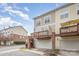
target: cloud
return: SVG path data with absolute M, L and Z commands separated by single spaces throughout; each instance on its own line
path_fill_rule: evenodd
M 29 18 L 28 14 L 24 14 L 24 13 L 18 10 L 14 10 L 10 7 L 9 7 L 5 10 L 8 12 L 10 13 L 8 14 L 14 14 L 21 17 L 23 20 L 29 20 Z
M 18 25 L 22 26 L 22 24 L 18 22 L 13 20 L 9 17 L 3 17 L 1 18 L 0 19 L 0 25 L 5 26 L 3 27 L 14 26 L 20 26 Z
M 18 6 L 15 4 L 12 5 L 4 3 L 5 4 L 1 3 L 3 4 L 0 4 L 0 7 L 3 9 L 0 9 L 0 10 L 2 13 L 6 13 L 4 14 L 6 15 L 0 14 L 0 29 L 3 29 L 5 27 L 6 28 L 10 26 L 12 27 L 15 26 L 21 25 L 22 26 L 27 30 L 28 30 L 29 33 L 33 31 L 32 29 L 33 27 L 33 20 L 31 20 L 27 12 L 30 11 L 28 8 L 23 6 L 22 8 Z M 17 17 L 18 17 L 20 17 L 20 19 L 27 20 L 27 22 L 23 21 L 22 23 L 18 22 L 17 23 L 18 19 L 18 18 L 17 19 L 17 21 L 15 21 L 16 16 Z M 15 16 L 15 18 L 13 17 L 14 16 Z M 15 19 L 11 19 L 13 18 Z M 26 13 L 25 14 L 25 12 L 26 12 Z M 8 14 L 9 14 L 9 15 L 8 16 Z
M 2 11 L 7 12 L 11 15 L 15 15 L 20 17 L 24 20 L 29 20 L 30 19 L 28 14 L 23 12 L 23 11 L 18 10 L 14 10 L 12 6 L 10 6 L 7 4 L 2 4 L 2 5 L 4 8 L 4 10 Z M 30 10 L 27 8 L 23 8 L 26 9 L 28 11 Z
M 29 8 L 25 7 L 23 8 L 27 11 L 30 11 Z
M 67 3 L 56 3 L 56 7 L 59 7 L 66 4 Z

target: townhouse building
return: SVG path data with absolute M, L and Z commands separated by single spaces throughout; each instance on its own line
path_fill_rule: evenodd
M 65 53 L 66 51 L 67 54 L 74 55 L 79 55 L 78 50 L 79 52 L 79 46 L 78 48 L 79 42 L 79 32 L 78 34 L 79 30 L 79 26 L 78 28 L 79 22 L 79 4 L 71 3 L 73 4 L 68 4 L 64 6 L 59 8 L 60 9 L 57 9 L 55 14 L 56 18 L 55 16 L 56 23 L 55 28 L 55 34 L 59 34 L 60 35 L 55 37 L 56 39 L 55 38 L 56 44 L 56 48 L 59 49 Z M 75 53 L 72 53 L 73 52 Z
M 79 43 L 79 4 L 75 3 L 68 3 L 70 4 L 66 4 L 62 6 L 48 12 L 38 16 L 34 18 L 34 33 L 32 33 L 32 35 L 34 39 L 34 44 L 35 48 L 41 48 L 54 49 L 51 47 L 56 46 L 53 48 L 58 49 L 64 52 L 67 51 L 65 52 L 69 51 L 68 52 L 70 51 L 71 52 L 75 51 L 73 52 L 79 51 L 79 45 L 78 47 Z M 79 54 L 77 53 L 72 53 L 75 54 Z M 53 35 L 54 34 L 56 35 Z
M 51 12 L 53 11 L 46 13 L 40 16 L 34 18 L 34 29 L 35 37 L 34 42 L 34 46 L 38 48 L 43 48 L 52 49 L 53 47 L 51 37 L 52 32 L 55 32 L 55 12 Z
M 26 42 L 27 34 L 28 32 L 21 26 L 13 26 L 15 27 L 11 27 L 0 30 L 0 45 L 11 45 L 17 42 L 17 43 L 22 42 Z

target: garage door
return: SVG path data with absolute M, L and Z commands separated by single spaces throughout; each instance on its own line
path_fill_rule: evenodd
M 48 40 L 42 40 L 34 39 L 34 44 L 35 48 L 41 48 L 52 49 L 52 44 L 50 39 Z

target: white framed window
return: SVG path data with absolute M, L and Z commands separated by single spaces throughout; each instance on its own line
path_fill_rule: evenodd
M 77 10 L 77 15 L 79 15 L 79 10 Z
M 36 26 L 40 26 L 41 22 L 40 24 L 40 21 L 37 21 L 36 24 Z
M 60 19 L 64 19 L 69 17 L 69 15 L 68 11 L 64 11 L 66 12 L 62 12 L 60 15 Z
M 37 18 L 39 19 L 34 20 L 34 26 L 36 26 L 36 27 L 41 25 L 41 18 Z
M 44 20 L 45 24 L 51 23 L 50 22 L 51 17 L 50 16 L 46 16 L 45 18 L 44 16 Z
M 76 14 L 79 15 L 79 4 L 77 4 L 76 7 Z

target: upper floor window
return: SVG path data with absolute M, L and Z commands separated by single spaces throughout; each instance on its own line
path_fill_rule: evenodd
M 45 20 L 45 24 L 50 23 L 50 17 L 45 17 L 44 20 Z
M 40 22 L 39 20 L 36 24 L 36 26 L 40 26 Z
M 65 12 L 60 15 L 60 19 L 63 19 L 68 18 L 68 12 Z
M 77 15 L 79 15 L 79 10 L 77 10 Z
M 76 9 L 77 15 L 79 15 L 79 4 L 77 4 Z

